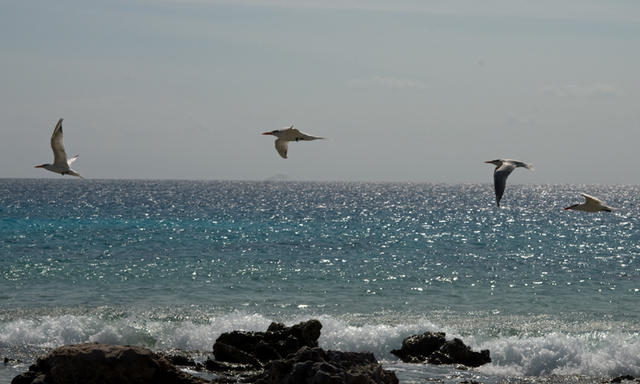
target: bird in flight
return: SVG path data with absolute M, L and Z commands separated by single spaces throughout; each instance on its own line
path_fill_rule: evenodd
M 43 168 L 49 171 L 63 175 L 66 174 L 82 178 L 82 176 L 72 169 L 70 168 L 71 164 L 79 157 L 77 155 L 69 159 L 68 159 L 64 148 L 63 141 L 62 118 L 60 118 L 54 129 L 51 139 L 51 146 L 54 156 L 53 164 L 48 164 L 36 165 L 35 168 Z
M 533 169 L 532 165 L 520 161 L 508 159 L 495 159 L 497 160 L 486 161 L 484 162 L 489 164 L 493 164 L 497 167 L 494 170 L 494 185 L 496 197 L 496 201 L 498 208 L 500 205 L 500 201 L 504 193 L 507 178 L 515 168 L 519 167 L 523 167 L 529 169 Z
M 610 212 L 614 209 L 604 204 L 597 198 L 584 193 L 580 194 L 585 198 L 585 202 L 581 204 L 575 204 L 568 207 L 564 208 L 564 210 L 573 210 L 589 212 L 596 212 L 603 211 Z
M 293 141 L 308 141 L 320 139 L 325 139 L 321 137 L 312 136 L 301 132 L 292 125 L 288 128 L 279 130 L 275 130 L 262 133 L 262 135 L 272 135 L 278 137 L 275 141 L 275 148 L 282 158 L 287 158 L 288 146 L 288 142 Z

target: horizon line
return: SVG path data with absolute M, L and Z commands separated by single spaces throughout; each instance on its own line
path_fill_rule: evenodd
M 494 181 L 480 182 L 457 182 L 435 181 L 412 181 L 406 180 L 402 181 L 366 180 L 311 180 L 289 179 L 218 179 L 166 178 L 159 179 L 149 178 L 86 178 L 82 179 L 70 178 L 66 178 L 80 182 L 103 181 L 134 181 L 147 182 L 151 181 L 182 182 L 236 182 L 259 183 L 285 183 L 289 182 L 296 183 L 342 183 L 365 184 L 421 184 L 444 185 L 492 185 Z M 640 184 L 609 183 L 544 183 L 520 182 L 518 183 L 510 183 L 511 186 L 533 185 L 538 186 L 560 186 L 564 185 L 569 186 L 636 186 L 640 187 Z M 0 177 L 0 181 L 9 180 L 58 180 L 63 181 L 66 179 L 53 177 Z

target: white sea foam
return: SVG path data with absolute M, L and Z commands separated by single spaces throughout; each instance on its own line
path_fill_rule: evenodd
M 86 316 L 63 315 L 61 316 L 46 316 L 35 319 L 17 319 L 4 324 L 0 328 L 0 342 L 9 345 L 31 345 L 43 347 L 55 347 L 60 345 L 76 343 L 84 341 L 88 341 L 87 336 L 93 333 L 97 333 L 101 322 L 97 319 Z
M 235 330 L 264 331 L 273 319 L 258 314 L 231 312 L 218 315 L 201 315 L 196 318 L 168 316 L 151 316 L 147 313 L 138 313 L 112 317 L 92 314 L 73 314 L 51 315 L 16 319 L 0 323 L 0 348 L 9 349 L 13 346 L 30 346 L 51 348 L 67 344 L 90 342 L 142 345 L 158 350 L 172 348 L 210 352 L 216 339 L 221 333 Z M 612 376 L 626 374 L 640 376 L 640 334 L 611 331 L 590 331 L 585 333 L 555 332 L 533 336 L 469 336 L 461 338 L 475 350 L 489 349 L 493 362 L 477 369 L 478 373 L 485 375 L 514 377 L 560 375 Z M 319 342 L 321 347 L 332 350 L 371 352 L 380 360 L 389 364 L 398 364 L 398 359 L 389 352 L 399 347 L 406 336 L 430 331 L 445 331 L 448 338 L 459 336 L 456 331 L 433 323 L 426 318 L 413 318 L 405 322 L 375 322 L 373 317 L 363 320 L 320 315 L 279 319 L 289 325 L 314 317 L 319 319 L 323 325 Z
M 104 319 L 98 316 L 80 315 L 43 316 L 33 319 L 19 319 L 0 324 L 0 344 L 10 346 L 28 345 L 48 348 L 52 348 L 67 344 L 90 342 L 141 345 L 156 349 L 177 348 L 188 350 L 210 351 L 216 338 L 222 333 L 237 330 L 255 331 L 265 330 L 271 321 L 260 314 L 245 314 L 234 312 L 219 316 L 212 316 L 205 320 L 199 319 L 195 321 L 187 320 L 171 321 L 166 319 L 160 320 L 149 320 L 138 314 L 114 319 Z
M 419 319 L 415 322 L 392 325 L 388 324 L 372 324 L 350 325 L 347 321 L 328 316 L 317 316 L 323 325 L 319 342 L 320 346 L 326 349 L 346 351 L 363 352 L 373 352 L 378 359 L 395 359 L 389 351 L 400 348 L 402 344 L 402 340 L 408 336 L 429 331 L 438 331 L 442 329 L 425 319 Z
M 483 343 L 480 348 L 491 350 L 492 364 L 478 368 L 482 373 L 507 376 L 583 375 L 592 376 L 611 376 L 629 374 L 635 376 L 640 375 L 640 336 L 636 334 L 627 334 L 619 332 L 591 332 L 586 334 L 574 335 L 555 333 L 537 337 L 518 337 L 514 336 L 494 339 Z

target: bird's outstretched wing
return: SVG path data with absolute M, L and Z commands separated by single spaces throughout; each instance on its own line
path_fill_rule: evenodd
M 603 203 L 602 202 L 602 201 L 597 198 L 587 194 L 583 193 L 580 194 L 586 199 L 584 206 L 592 208 L 596 210 L 611 212 L 614 208 L 611 207 Z
M 306 141 L 321 139 L 326 139 L 322 137 L 318 137 L 309 135 L 302 133 L 300 133 L 299 136 L 300 137 L 299 140 L 308 140 Z
M 288 146 L 288 142 L 285 140 L 278 138 L 275 142 L 275 147 L 277 151 L 280 155 L 281 157 L 286 159 L 287 157 Z
M 78 159 L 79 155 L 77 155 L 67 160 L 68 167 L 69 166 L 71 166 L 73 162 L 74 162 Z
M 580 194 L 585 198 L 587 204 L 602 204 L 601 200 L 600 200 L 597 198 L 587 194 L 583 193 Z
M 527 169 L 533 170 L 533 166 L 534 165 L 523 162 L 515 160 L 509 160 L 517 167 L 523 167 Z
M 61 118 L 56 125 L 53 132 L 51 139 L 51 145 L 54 156 L 54 165 L 60 165 L 67 166 L 67 156 L 64 147 L 63 142 L 63 138 L 62 123 L 63 119 Z
M 585 206 L 590 207 L 601 208 L 610 208 L 606 206 L 599 199 L 590 195 L 583 193 L 580 194 L 585 198 Z
M 299 131 L 298 129 L 294 128 L 290 128 L 290 130 L 293 136 L 291 140 L 300 141 L 300 140 L 307 141 L 320 139 L 324 139 L 325 138 L 313 136 Z
M 496 197 L 496 202 L 499 207 L 500 205 L 500 201 L 504 193 L 507 178 L 516 166 L 511 163 L 503 163 L 503 165 L 495 169 L 494 174 L 494 185 Z

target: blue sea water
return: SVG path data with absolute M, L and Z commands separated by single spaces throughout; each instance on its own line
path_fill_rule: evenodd
M 0 382 L 8 382 L 45 350 L 68 343 L 97 342 L 144 345 L 155 350 L 179 349 L 208 352 L 219 334 L 233 330 L 265 330 L 272 320 L 290 324 L 316 317 L 323 323 L 320 345 L 327 349 L 373 352 L 386 367 L 396 371 L 402 383 L 479 381 L 487 383 L 558 380 L 581 382 L 625 374 L 640 375 L 640 186 L 568 185 L 508 185 L 501 208 L 496 208 L 491 184 L 358 183 L 82 180 L 58 179 L 0 179 L 0 356 L 13 359 L 0 368 Z M 490 349 L 493 363 L 470 371 L 400 363 L 389 351 L 399 347 L 404 337 L 427 331 L 446 331 L 449 337 L 460 337 L 474 349 Z M 561 210 L 583 200 L 579 191 L 598 196 L 616 209 L 613 213 L 587 213 Z

